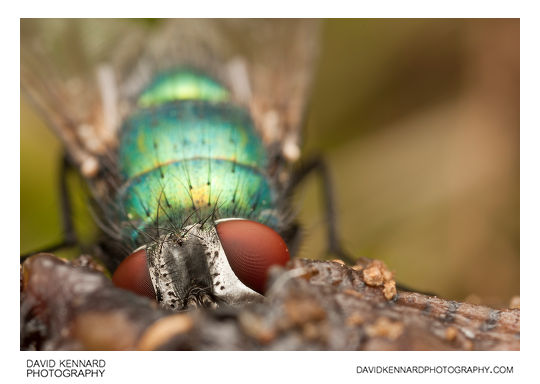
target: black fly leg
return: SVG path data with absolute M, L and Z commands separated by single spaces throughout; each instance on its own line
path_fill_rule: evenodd
M 309 160 L 301 165 L 293 174 L 290 182 L 285 193 L 289 196 L 293 191 L 310 173 L 315 172 L 319 176 L 322 183 L 324 206 L 327 224 L 327 234 L 328 252 L 340 258 L 349 264 L 354 264 L 355 261 L 343 248 L 338 235 L 337 226 L 336 211 L 334 195 L 330 178 L 330 175 L 325 162 L 320 156 Z
M 30 256 L 37 253 L 47 253 L 56 251 L 60 249 L 73 246 L 77 244 L 77 238 L 72 218 L 72 207 L 68 192 L 67 179 L 68 170 L 72 167 L 66 155 L 63 155 L 60 166 L 60 178 L 59 182 L 61 218 L 64 238 L 59 242 L 38 250 L 21 255 L 20 260 L 21 263 Z

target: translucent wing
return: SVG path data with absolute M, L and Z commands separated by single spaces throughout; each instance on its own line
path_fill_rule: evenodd
M 208 71 L 222 81 L 231 89 L 236 101 L 246 105 L 251 111 L 258 129 L 269 148 L 277 148 L 286 160 L 296 160 L 299 154 L 300 127 L 314 59 L 316 53 L 317 23 L 310 20 L 199 20 L 193 19 L 150 21 L 82 19 L 26 19 L 21 21 L 21 75 L 22 87 L 62 140 L 70 157 L 86 178 L 95 178 L 104 168 L 114 175 L 114 161 L 109 162 L 102 160 L 114 152 L 118 128 L 122 120 L 132 109 L 139 94 L 157 72 L 180 66 L 190 66 Z
M 120 46 L 124 46 L 129 36 L 140 35 L 140 27 L 128 22 L 121 21 L 46 19 L 22 19 L 21 24 L 21 82 L 23 91 L 42 114 L 63 142 L 69 155 L 85 176 L 90 177 L 97 175 L 99 168 L 98 157 L 106 153 L 115 144 L 115 131 L 118 125 L 117 96 L 113 63 L 110 54 Z

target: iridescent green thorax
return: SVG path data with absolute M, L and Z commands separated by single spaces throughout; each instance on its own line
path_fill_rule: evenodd
M 117 197 L 122 210 L 123 221 L 129 221 L 134 228 L 127 228 L 127 235 L 137 242 L 140 231 L 155 227 L 174 229 L 212 217 L 219 218 L 237 217 L 248 218 L 276 227 L 278 220 L 274 207 L 275 195 L 265 173 L 267 162 L 265 149 L 246 110 L 227 101 L 228 91 L 215 81 L 203 75 L 184 70 L 161 75 L 142 93 L 139 102 L 140 108 L 126 120 L 121 131 L 118 157 L 120 170 L 124 183 Z

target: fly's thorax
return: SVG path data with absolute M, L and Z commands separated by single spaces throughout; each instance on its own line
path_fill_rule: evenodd
M 244 303 L 262 299 L 261 295 L 246 286 L 240 281 L 231 268 L 221 244 L 215 227 L 206 225 L 196 224 L 184 228 L 180 234 L 169 234 L 162 237 L 158 241 L 147 246 L 148 267 L 150 276 L 158 301 L 166 308 L 172 310 L 180 310 L 193 306 L 212 306 L 219 302 L 230 304 Z
M 125 230 L 124 237 L 138 245 L 147 240 L 140 235 L 153 228 L 165 227 L 173 230 L 211 218 L 243 217 L 264 223 L 277 230 L 281 217 L 277 209 L 278 194 L 267 171 L 268 163 L 267 152 L 246 109 L 232 102 L 226 89 L 216 81 L 202 74 L 188 70 L 178 70 L 161 75 L 141 94 L 137 109 L 124 123 L 121 131 L 118 150 L 118 163 L 123 182 L 117 193 L 116 201 Z

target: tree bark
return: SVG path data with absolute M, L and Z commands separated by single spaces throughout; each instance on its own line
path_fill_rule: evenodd
M 197 309 L 174 314 L 160 307 L 156 302 L 115 287 L 110 280 L 90 258 L 83 256 L 73 262 L 67 262 L 48 254 L 39 254 L 27 259 L 21 268 L 21 349 L 66 350 L 520 350 L 520 309 L 494 309 L 482 306 L 446 300 L 413 292 L 396 291 L 392 275 L 381 262 L 362 259 L 356 266 L 350 267 L 338 262 L 301 259 L 292 260 L 285 268 L 271 269 L 269 288 L 264 301 L 237 306 L 221 306 L 216 309 Z

